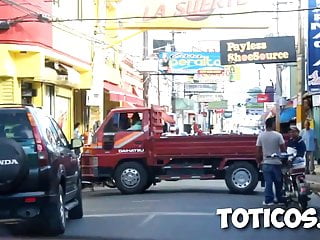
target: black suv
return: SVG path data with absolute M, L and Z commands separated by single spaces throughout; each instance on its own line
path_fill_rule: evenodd
M 68 212 L 68 219 L 78 219 L 83 217 L 81 189 L 81 180 L 79 163 L 79 159 L 74 151 L 82 146 L 81 140 L 72 140 L 70 145 L 61 129 L 53 118 L 44 114 L 42 110 L 31 106 L 19 105 L 8 105 L 0 104 L 0 223 L 16 223 L 27 220 L 30 224 L 22 224 L 25 225 L 33 225 L 49 234 L 56 235 L 64 233 L 66 221 L 66 213 Z

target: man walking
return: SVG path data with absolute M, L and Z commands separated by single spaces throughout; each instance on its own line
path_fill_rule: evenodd
M 265 200 L 263 201 L 263 205 L 271 205 L 275 204 L 273 189 L 273 183 L 275 186 L 276 196 L 278 203 L 284 203 L 285 201 L 282 193 L 283 181 L 281 169 L 281 160 L 278 158 L 271 158 L 270 156 L 275 153 L 279 155 L 283 152 L 286 152 L 285 146 L 285 142 L 282 135 L 274 130 L 275 128 L 275 118 L 268 118 L 265 123 L 266 127 L 266 131 L 259 134 L 256 145 L 257 147 L 257 160 L 262 163 L 262 169 L 265 182 Z
M 317 139 L 316 139 L 314 130 L 310 128 L 310 121 L 308 120 L 307 119 L 304 123 L 304 127 L 305 127 L 301 132 L 301 136 L 306 146 L 306 174 L 315 174 L 314 169 L 315 171 L 314 160 L 314 152 L 316 151 L 317 143 Z

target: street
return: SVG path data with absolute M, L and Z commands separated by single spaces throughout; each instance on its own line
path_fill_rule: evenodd
M 232 227 L 223 231 L 220 227 L 220 216 L 215 215 L 217 208 L 257 208 L 262 207 L 263 193 L 259 186 L 253 195 L 234 195 L 229 193 L 223 181 L 187 181 L 164 182 L 152 187 L 145 194 L 135 195 L 121 195 L 116 189 L 98 188 L 93 192 L 89 189 L 85 189 L 83 194 L 85 217 L 81 220 L 68 221 L 66 232 L 60 239 L 110 239 L 141 240 L 158 239 L 164 240 L 168 239 L 177 240 L 199 239 L 203 240 L 210 239 L 228 239 L 232 240 L 245 239 L 251 239 L 268 240 L 272 239 L 291 240 L 299 239 L 308 240 L 314 240 L 319 239 L 319 229 L 306 230 L 302 228 L 293 230 L 287 229 L 278 230 L 273 228 L 267 229 L 252 229 L 250 225 L 245 229 L 239 230 Z M 320 207 L 320 200 L 313 196 L 311 205 Z M 1 239 L 10 239 L 4 230 L 0 227 Z

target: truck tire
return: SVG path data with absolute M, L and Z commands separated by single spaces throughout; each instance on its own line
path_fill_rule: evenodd
M 118 189 L 124 194 L 134 194 L 143 192 L 148 182 L 148 175 L 147 171 L 143 165 L 137 162 L 124 162 L 117 167 L 115 171 L 115 175 L 114 178 Z
M 46 225 L 44 226 L 47 230 L 47 233 L 54 236 L 62 234 L 65 232 L 66 222 L 66 214 L 64 204 L 64 194 L 63 189 L 61 185 L 59 185 L 58 189 L 58 193 L 56 198 L 54 202 L 48 206 L 45 210 L 44 219 L 42 220 L 46 221 Z
M 245 194 L 249 194 L 253 192 L 256 187 L 258 183 L 258 170 L 251 164 L 247 162 L 237 162 L 232 164 L 226 169 L 225 180 L 227 186 L 232 193 Z
M 28 174 L 27 157 L 23 149 L 20 144 L 15 141 L 11 139 L 4 138 L 0 138 L 0 193 L 5 193 L 9 192 L 14 191 Z
M 81 181 L 79 181 L 78 186 L 78 188 L 77 193 L 75 198 L 78 202 L 78 205 L 70 210 L 68 213 L 68 218 L 71 219 L 81 219 L 83 216 L 83 212 L 82 197 L 82 193 L 81 189 L 82 189 Z

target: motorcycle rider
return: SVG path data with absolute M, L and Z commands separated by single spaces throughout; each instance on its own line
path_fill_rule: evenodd
M 296 151 L 296 155 L 294 159 L 293 163 L 297 162 L 304 161 L 304 159 L 306 151 L 306 146 L 301 136 L 299 135 L 300 133 L 299 129 L 295 126 L 291 126 L 290 128 L 289 135 L 290 133 L 290 138 L 288 142 L 287 147 L 290 147 L 295 149 Z

